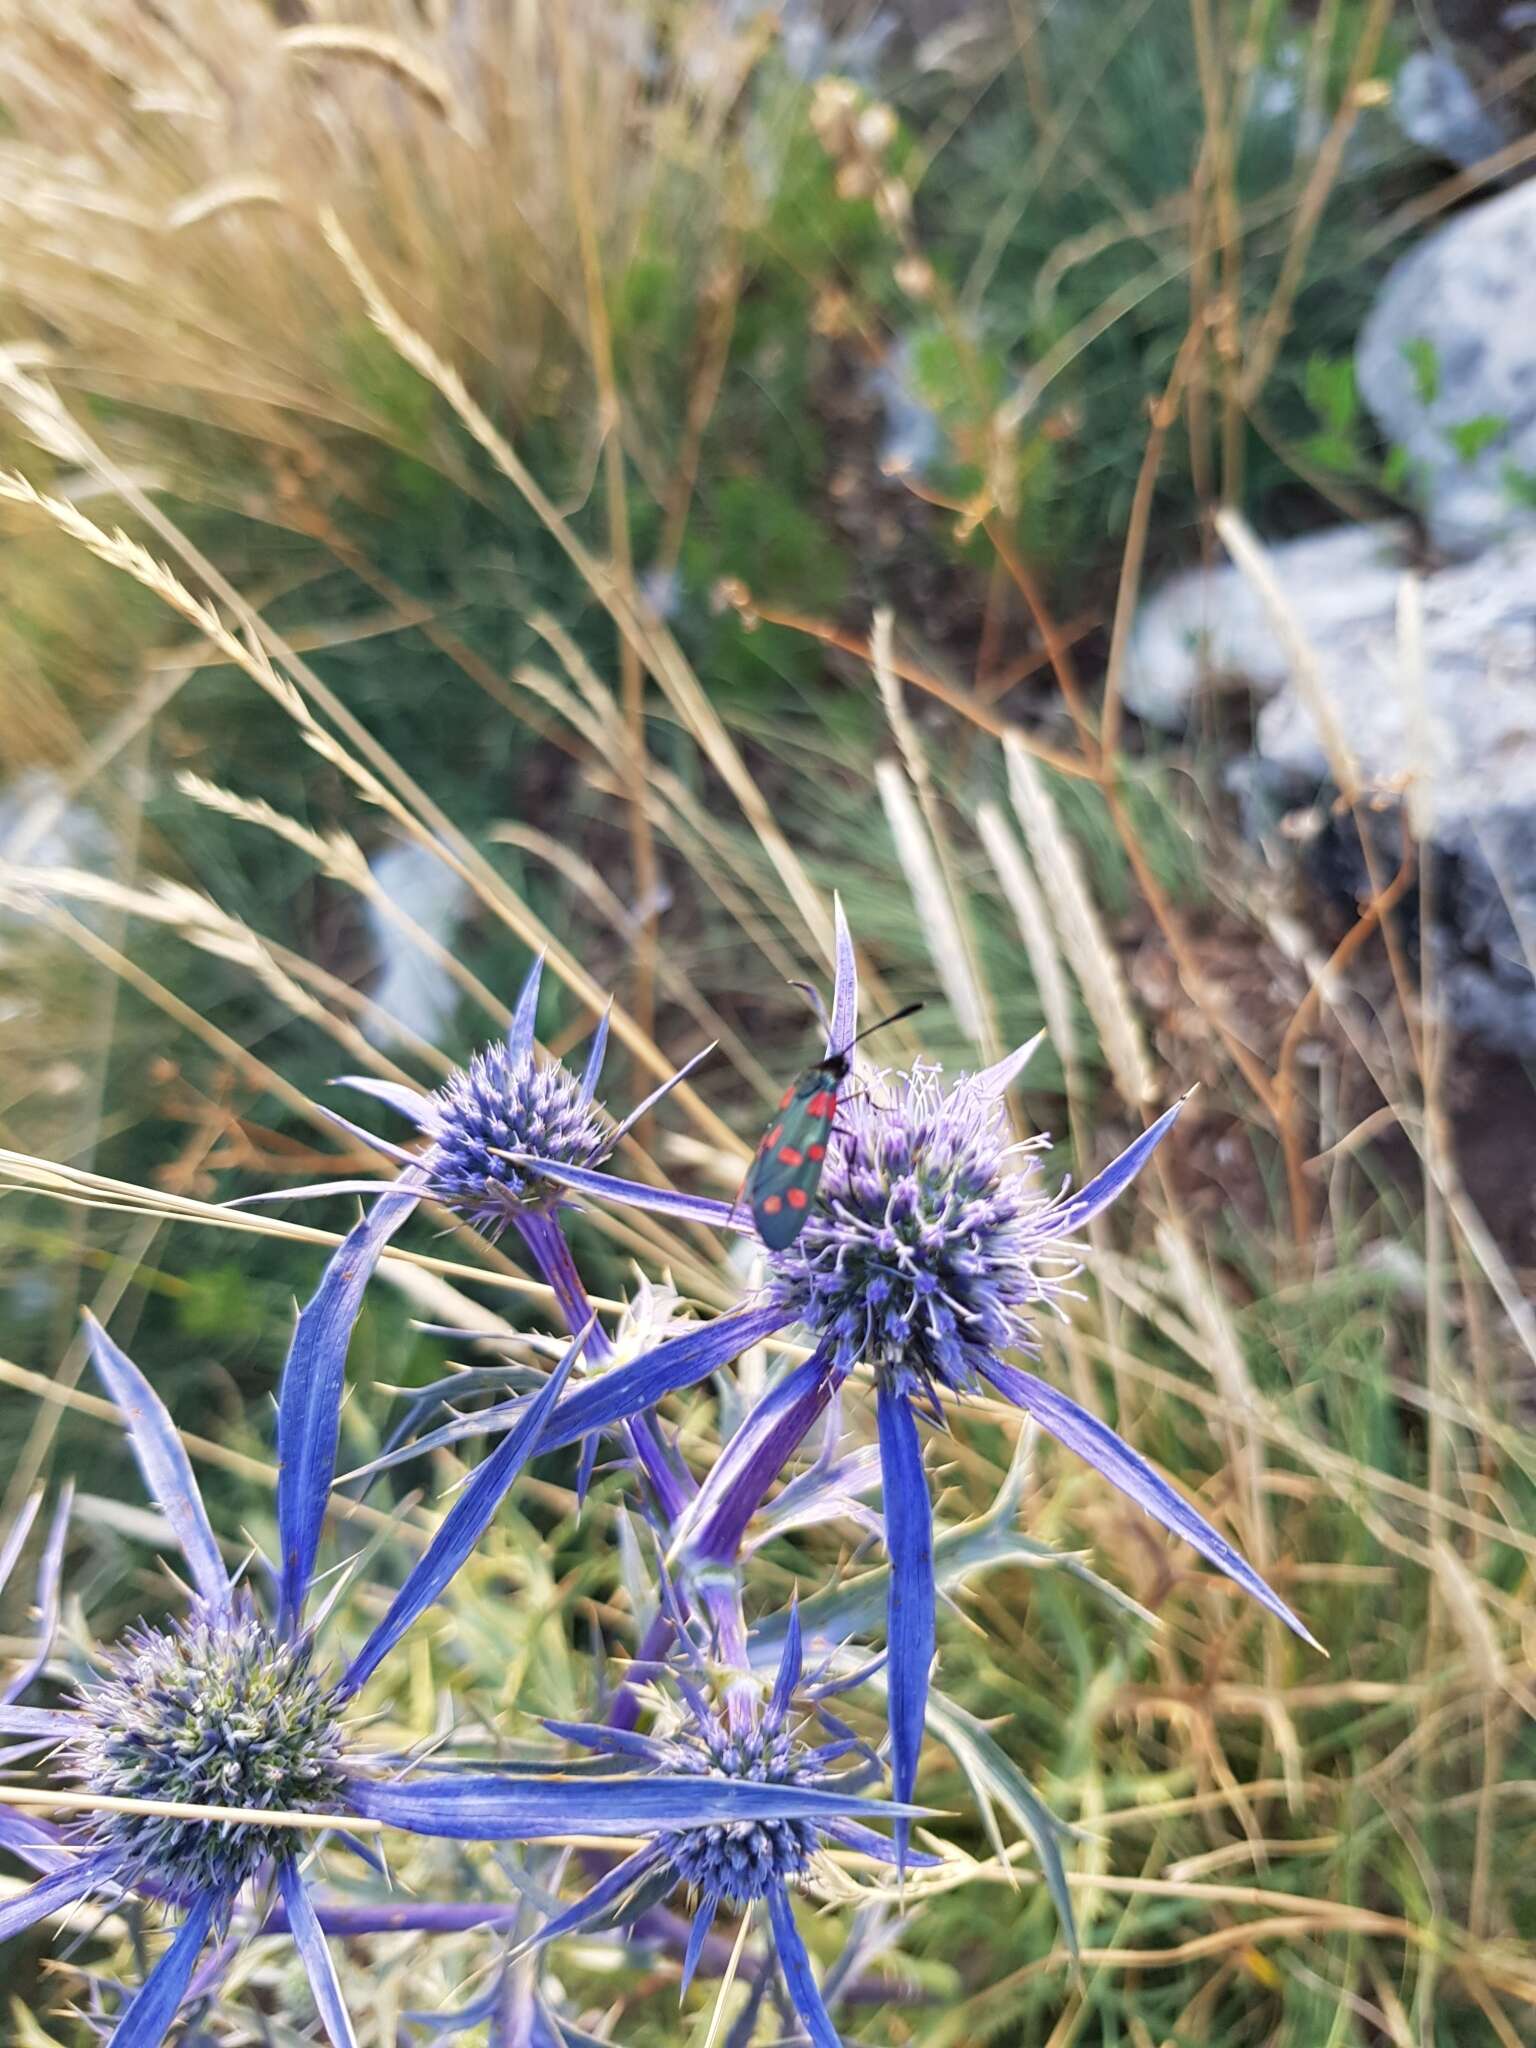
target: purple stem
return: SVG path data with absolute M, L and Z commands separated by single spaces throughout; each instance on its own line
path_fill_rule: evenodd
M 518 1214 L 518 1228 L 536 1265 L 554 1293 L 558 1307 L 572 1334 L 584 1327 L 594 1313 L 557 1217 L 544 1210 Z M 692 1484 L 670 1456 L 648 1416 L 636 1416 L 625 1425 L 634 1456 L 644 1470 L 668 1524 L 677 1520 L 693 1494 Z M 599 1369 L 614 1356 L 611 1342 L 599 1323 L 588 1338 L 587 1355 Z
M 707 1478 L 682 1543 L 690 1559 L 698 1564 L 735 1565 L 745 1532 L 791 1455 L 820 1417 L 846 1371 L 838 1369 L 828 1347 L 788 1374 L 767 1394 L 721 1452 Z
M 637 1653 L 636 1662 L 649 1671 L 663 1659 L 672 1639 L 673 1625 L 670 1616 L 663 1610 L 651 1621 Z M 623 1731 L 633 1731 L 638 1723 L 642 1702 L 638 1689 L 626 1680 L 616 1691 L 606 1717 L 610 1726 Z

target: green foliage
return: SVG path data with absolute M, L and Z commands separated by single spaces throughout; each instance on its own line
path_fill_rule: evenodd
M 1444 431 L 1458 458 L 1464 463 L 1474 463 L 1479 455 L 1508 431 L 1509 420 L 1503 415 L 1483 414 L 1465 421 L 1446 425 Z
M 243 1342 L 258 1338 L 268 1326 L 267 1305 L 259 1297 L 246 1270 L 232 1261 L 201 1268 L 188 1275 L 177 1302 L 177 1318 L 186 1337 L 197 1342 L 221 1338 Z
M 1426 408 L 1434 405 L 1439 396 L 1441 387 L 1441 369 L 1438 351 L 1433 342 L 1423 337 L 1412 337 L 1402 344 L 1401 352 L 1413 372 L 1416 395 L 1420 404 Z
M 1052 118 L 1043 130 L 1012 76 L 986 94 L 927 172 L 920 201 L 929 252 L 938 254 L 958 296 L 967 339 L 1007 367 L 1010 385 L 1061 350 L 1060 367 L 1025 420 L 1020 445 L 1050 439 L 1050 518 L 1042 518 L 1025 490 L 1020 520 L 1031 544 L 1080 578 L 1084 562 L 1101 559 L 1124 529 L 1141 457 L 1146 406 L 1165 384 L 1191 319 L 1185 200 L 1204 156 L 1207 113 L 1186 9 L 1051 12 L 1032 44 L 1031 71 Z M 1360 257 L 1357 232 L 1372 207 L 1369 169 L 1344 176 L 1333 190 L 1308 260 L 1298 303 L 1262 400 L 1266 435 L 1244 438 L 1244 506 L 1257 514 L 1292 482 L 1275 448 L 1304 440 L 1311 416 L 1322 415 L 1330 439 L 1305 451 L 1315 463 L 1353 472 L 1354 409 L 1345 386 L 1350 349 L 1386 256 Z M 1252 220 L 1242 243 L 1241 318 L 1256 324 L 1278 282 L 1287 238 L 1267 223 L 1297 164 L 1293 112 L 1282 93 L 1242 95 L 1230 199 L 1237 217 Z M 1154 551 L 1194 520 L 1193 476 L 1177 443 L 1164 459 Z M 1342 87 L 1365 17 L 1350 8 L 1328 44 L 1329 109 Z M 1295 76 L 1309 61 L 1300 36 L 1271 11 L 1267 61 L 1274 77 Z
M 1305 394 L 1310 405 L 1333 433 L 1347 437 L 1356 425 L 1359 411 L 1359 400 L 1353 356 L 1331 358 L 1319 353 L 1309 357 L 1305 375 Z

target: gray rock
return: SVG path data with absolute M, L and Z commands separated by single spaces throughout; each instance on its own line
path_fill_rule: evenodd
M 913 349 L 909 339 L 900 339 L 866 378 L 867 389 L 884 410 L 885 431 L 878 452 L 878 464 L 887 475 L 924 475 L 939 459 L 944 449 L 944 435 L 938 417 L 916 389 Z
M 381 967 L 372 995 L 376 1004 L 407 1033 L 436 1044 L 457 1009 L 460 987 L 439 959 L 419 945 L 405 929 L 383 913 L 373 901 L 364 898 L 367 921 Z M 375 856 L 370 865 L 375 880 L 397 908 L 434 942 L 450 948 L 470 905 L 469 886 L 428 846 L 409 842 L 390 845 Z M 375 1043 L 394 1043 L 396 1035 L 378 1018 L 364 1027 Z
M 1422 578 L 1422 668 L 1418 679 L 1405 670 L 1398 612 L 1405 565 L 1391 528 L 1341 529 L 1274 546 L 1266 553 L 1315 660 L 1309 676 L 1294 675 L 1285 640 L 1235 568 L 1181 576 L 1150 599 L 1136 625 L 1128 666 L 1127 701 L 1160 724 L 1180 724 L 1200 683 L 1227 677 L 1242 681 L 1264 700 L 1255 727 L 1255 755 L 1232 764 L 1227 777 L 1249 832 L 1281 847 L 1293 842 L 1275 829 L 1282 812 L 1301 810 L 1333 781 L 1341 744 L 1362 780 L 1389 803 L 1371 819 L 1389 865 L 1398 857 L 1397 797 L 1416 837 L 1437 847 L 1437 923 L 1428 935 L 1451 1023 L 1491 1044 L 1522 1055 L 1536 1053 L 1536 553 L 1536 528 Z M 1295 842 L 1316 882 L 1349 901 L 1367 887 L 1357 843 L 1324 804 L 1316 815 L 1326 843 Z
M 1422 492 L 1425 517 L 1436 544 L 1452 555 L 1469 555 L 1510 530 L 1534 523 L 1529 491 L 1536 486 L 1536 182 L 1527 182 L 1455 218 L 1394 266 L 1362 330 L 1355 355 L 1359 389 L 1387 438 L 1405 449 Z
M 1503 1049 L 1527 1055 L 1536 1044 L 1536 812 L 1523 806 L 1489 811 L 1461 832 L 1462 850 L 1439 879 L 1439 922 L 1433 936 L 1440 965 L 1442 990 L 1450 1019 L 1461 1029 Z
M 1474 85 L 1448 50 L 1416 50 L 1401 65 L 1393 88 L 1392 111 L 1406 136 L 1421 146 L 1464 168 L 1492 155 L 1512 139 L 1508 124 L 1483 103 Z
M 1453 1028 L 1520 1056 L 1536 1052 L 1536 543 L 1536 532 L 1529 532 L 1423 578 L 1422 680 L 1405 671 L 1396 614 L 1376 606 L 1317 641 L 1317 695 L 1290 680 L 1258 716 L 1255 745 L 1269 772 L 1315 786 L 1330 775 L 1330 747 L 1321 730 L 1325 714 L 1367 781 L 1379 790 L 1398 791 L 1415 837 L 1436 847 L 1436 924 L 1422 937 L 1436 960 L 1440 995 Z
M 1128 649 L 1123 687 L 1124 701 L 1138 716 L 1165 729 L 1180 730 L 1198 689 L 1236 685 L 1265 699 L 1282 689 L 1291 674 L 1286 650 L 1260 597 L 1236 567 L 1224 565 L 1208 570 L 1196 569 L 1171 578 L 1139 610 Z M 1390 630 L 1402 570 L 1407 528 L 1390 522 L 1377 525 L 1340 527 L 1272 546 L 1267 557 L 1310 641 L 1322 645 L 1361 618 Z
M 1536 532 L 1528 532 L 1462 564 L 1455 564 L 1423 578 L 1423 688 L 1404 672 L 1396 612 L 1401 573 L 1393 576 L 1386 605 L 1378 588 L 1364 589 L 1353 615 L 1345 605 L 1322 631 L 1302 613 L 1318 662 L 1317 685 L 1329 720 L 1367 782 L 1406 789 L 1415 829 L 1458 851 L 1492 811 L 1526 812 L 1536 828 Z M 1330 773 L 1330 751 L 1315 695 L 1292 678 L 1265 703 L 1255 739 L 1260 756 L 1275 767 L 1320 778 Z M 1532 871 L 1536 880 L 1536 832 L 1533 828 Z

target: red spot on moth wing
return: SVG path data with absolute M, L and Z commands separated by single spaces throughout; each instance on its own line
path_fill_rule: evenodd
M 809 1115 L 818 1119 L 830 1119 L 836 1111 L 836 1095 L 830 1091 L 819 1091 L 810 1098 L 806 1106 Z
M 806 1190 L 800 1187 L 793 1187 L 787 1191 L 787 1200 L 791 1208 L 798 1210 L 807 1208 L 809 1200 L 809 1196 Z
M 765 1214 L 778 1214 L 783 1205 L 781 1197 L 776 1194 L 767 1196 L 761 1205 Z
M 789 1167 L 798 1167 L 804 1163 L 804 1153 L 792 1146 L 782 1146 L 777 1155 L 779 1162 Z
M 780 1122 L 775 1124 L 762 1140 L 759 1149 L 760 1153 L 766 1153 L 779 1143 L 783 1132 L 783 1124 Z
M 788 1110 L 794 1099 L 794 1088 L 792 1086 L 786 1090 L 781 1098 L 778 1106 L 781 1111 Z
M 814 1162 L 818 1162 L 824 1159 L 826 1155 L 826 1147 L 819 1143 L 814 1143 L 808 1148 L 807 1157 Z

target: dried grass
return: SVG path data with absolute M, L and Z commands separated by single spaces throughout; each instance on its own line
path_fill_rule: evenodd
M 1042 885 L 1061 951 L 1070 963 L 1119 1093 L 1129 1105 L 1139 1108 L 1152 1102 L 1158 1092 L 1147 1060 L 1141 1028 L 1131 1005 L 1118 957 L 1109 942 L 1084 877 L 1078 853 L 1066 833 L 1037 766 L 1026 749 L 1009 739 L 1004 742 L 1010 797 Z

